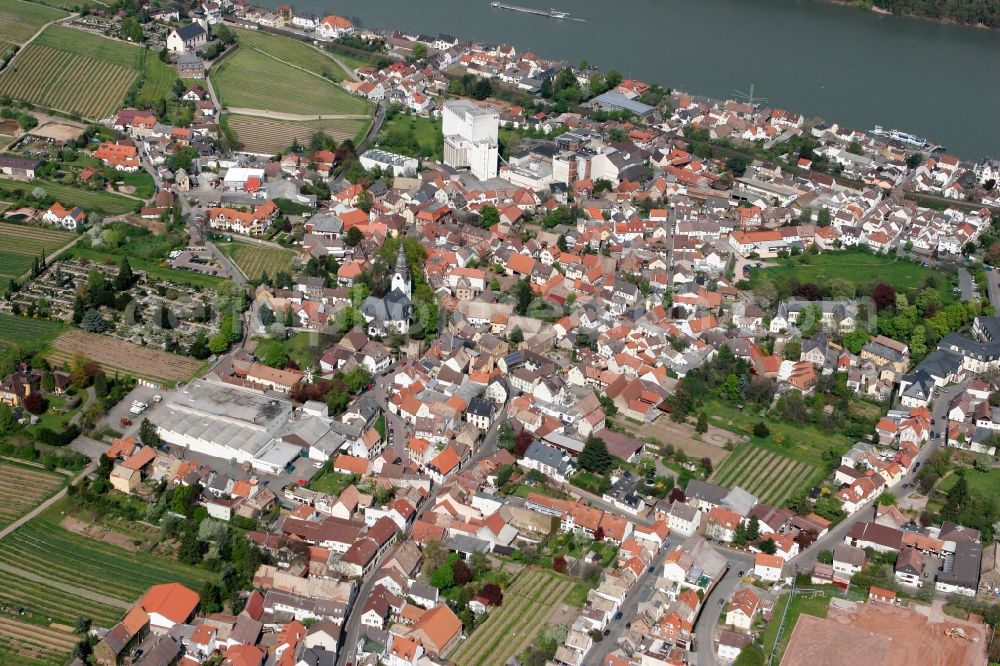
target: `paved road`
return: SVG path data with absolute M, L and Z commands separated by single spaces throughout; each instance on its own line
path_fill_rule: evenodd
M 655 584 L 658 578 L 662 573 L 662 567 L 667 555 L 675 549 L 684 539 L 678 536 L 670 536 L 642 575 L 630 591 L 619 610 L 622 614 L 622 619 L 611 624 L 608 629 L 609 633 L 601 642 L 595 643 L 591 650 L 586 656 L 585 662 L 589 664 L 601 664 L 606 656 L 615 650 L 618 646 L 619 638 L 625 634 L 628 630 L 626 626 L 637 616 L 639 605 L 650 600 L 656 589 Z M 650 567 L 654 572 L 649 572 Z
M 990 302 L 998 313 L 1000 313 L 1000 272 L 995 269 L 986 273 L 988 292 Z
M 974 281 L 969 271 L 964 268 L 958 268 L 959 286 L 961 298 L 965 303 L 973 300 L 975 295 Z
M 741 582 L 740 573 L 752 569 L 755 556 L 749 553 L 716 547 L 718 552 L 726 557 L 729 563 L 729 568 L 704 601 L 694 626 L 695 642 L 693 663 L 699 666 L 713 666 L 717 665 L 716 652 L 713 639 L 714 631 L 726 603 L 734 594 Z

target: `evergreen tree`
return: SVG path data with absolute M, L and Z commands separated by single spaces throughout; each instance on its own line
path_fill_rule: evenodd
M 746 535 L 748 541 L 756 541 L 760 536 L 760 528 L 759 521 L 755 515 L 749 521 L 747 526 Z
M 267 305 L 262 305 L 259 310 L 259 316 L 261 323 L 265 326 L 269 326 L 274 323 L 275 323 L 276 319 L 271 309 Z
M 118 272 L 115 278 L 114 283 L 114 288 L 118 291 L 124 291 L 130 288 L 134 282 L 134 275 L 127 257 L 123 257 L 119 263 Z
M 107 379 L 103 371 L 98 370 L 94 378 L 94 390 L 97 397 L 102 398 L 108 394 L 108 384 Z
M 603 439 L 591 435 L 587 439 L 579 458 L 580 466 L 587 471 L 599 473 L 603 473 L 609 470 L 613 463 L 613 459 L 608 450 L 606 444 Z
M 287 327 L 293 327 L 295 323 L 295 319 L 294 314 L 291 307 L 286 307 L 284 315 L 284 325 Z
M 962 515 L 968 507 L 970 498 L 968 484 L 964 475 L 960 475 L 956 483 L 948 492 L 946 501 L 940 513 L 940 517 L 944 520 L 955 522 L 961 522 Z
M 708 422 L 706 413 L 703 411 L 699 413 L 695 429 L 697 433 L 705 433 L 708 428 Z

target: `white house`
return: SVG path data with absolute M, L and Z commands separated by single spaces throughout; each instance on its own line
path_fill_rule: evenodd
M 176 53 L 187 53 L 196 51 L 206 45 L 208 40 L 208 36 L 206 31 L 202 25 L 196 22 L 171 30 L 167 37 L 166 46 L 169 52 Z
M 675 500 L 668 514 L 668 525 L 672 533 L 676 533 L 686 536 L 691 536 L 696 532 L 700 523 L 701 513 L 696 509 L 685 503 Z
M 468 167 L 474 176 L 482 181 L 497 177 L 499 165 L 498 139 L 499 123 L 499 112 L 492 108 L 478 105 L 464 100 L 451 100 L 445 103 L 443 111 L 444 163 L 457 168 Z
M 86 214 L 80 209 L 75 207 L 70 210 L 68 210 L 56 201 L 43 215 L 41 219 L 45 222 L 63 227 L 69 230 L 75 231 L 86 223 Z
M 331 40 L 340 38 L 353 33 L 353 24 L 348 19 L 337 16 L 330 15 L 323 18 L 316 27 L 316 32 L 317 36 L 323 39 Z
M 755 557 L 754 575 L 764 581 L 776 582 L 781 579 L 781 574 L 784 562 L 779 556 L 762 553 L 758 553 Z

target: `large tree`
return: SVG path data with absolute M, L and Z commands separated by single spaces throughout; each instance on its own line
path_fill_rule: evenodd
M 613 459 L 608 451 L 607 446 L 603 439 L 591 435 L 587 439 L 579 458 L 579 463 L 582 468 L 588 471 L 598 473 L 603 473 L 609 470 L 613 463 Z

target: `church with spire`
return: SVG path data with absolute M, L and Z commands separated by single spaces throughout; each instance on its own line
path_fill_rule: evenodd
M 409 329 L 413 313 L 412 292 L 412 281 L 403 245 L 401 242 L 389 290 L 381 299 L 370 295 L 362 304 L 360 310 L 366 321 L 367 333 L 372 336 L 383 337 L 391 333 L 405 334 Z

